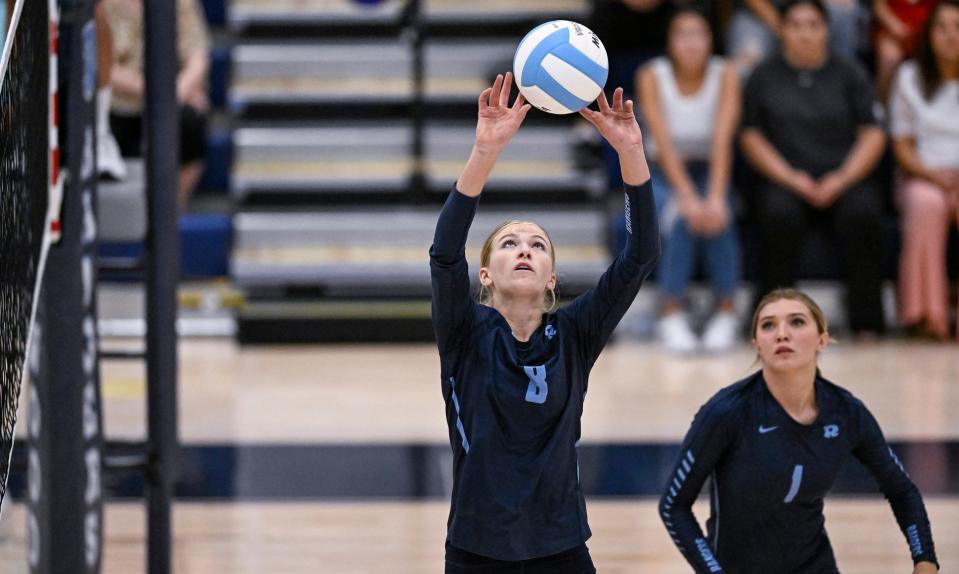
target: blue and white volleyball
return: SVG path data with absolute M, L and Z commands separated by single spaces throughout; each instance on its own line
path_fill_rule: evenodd
M 528 102 L 540 110 L 555 114 L 567 114 L 576 112 L 593 102 L 599 95 L 607 81 L 609 64 L 607 53 L 600 39 L 588 28 L 576 22 L 561 20 L 555 20 L 540 25 L 530 31 L 518 45 L 514 58 L 513 68 L 517 86 Z

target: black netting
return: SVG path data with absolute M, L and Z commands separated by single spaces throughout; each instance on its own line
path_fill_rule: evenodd
M 24 0 L 0 91 L 0 501 L 5 493 L 29 330 L 42 245 L 48 198 L 48 176 L 49 136 L 48 117 L 49 83 L 48 0 Z

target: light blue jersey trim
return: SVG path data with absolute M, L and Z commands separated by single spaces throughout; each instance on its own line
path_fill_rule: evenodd
M 468 454 L 470 447 L 460 416 L 460 407 L 457 395 L 455 391 L 455 381 L 453 377 L 450 377 L 451 391 L 451 396 L 455 409 L 457 415 L 456 420 L 456 427 L 462 439 L 462 446 Z

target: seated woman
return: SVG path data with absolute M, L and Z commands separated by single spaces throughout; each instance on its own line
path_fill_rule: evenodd
M 881 289 L 881 196 L 868 179 L 884 151 L 885 137 L 873 114 L 873 87 L 863 71 L 849 61 L 829 56 L 827 12 L 821 0 L 788 0 L 782 4 L 782 53 L 758 66 L 744 89 L 744 109 L 741 142 L 746 158 L 767 181 L 751 198 L 760 236 L 760 265 L 757 298 L 774 288 L 794 285 L 800 248 L 807 231 L 814 225 L 826 226 L 837 239 L 847 287 L 846 305 L 849 328 L 867 340 L 884 329 Z
M 207 118 L 210 106 L 206 92 L 209 63 L 209 37 L 198 0 L 176 0 L 177 18 L 177 48 L 179 60 L 176 88 L 176 96 L 180 109 L 180 170 L 178 188 L 178 203 L 181 210 L 185 209 L 189 197 L 200 178 L 206 153 Z M 113 100 L 110 117 L 110 125 L 124 157 L 140 157 L 143 125 L 142 119 L 145 90 L 144 59 L 143 0 L 101 0 L 112 33 L 114 62 L 111 78 Z
M 683 310 L 683 299 L 700 250 L 705 257 L 718 309 L 703 332 L 702 345 L 708 350 L 726 350 L 735 343 L 738 324 L 733 299 L 739 280 L 739 245 L 731 214 L 729 191 L 732 140 L 738 119 L 741 98 L 738 77 L 733 67 L 712 54 L 712 36 L 706 16 L 694 9 L 686 7 L 675 14 L 668 27 L 667 56 L 656 58 L 639 71 L 637 82 L 642 114 L 652 136 L 650 154 L 654 161 L 651 170 L 664 244 L 658 281 L 664 298 L 659 334 L 667 349 L 682 353 L 695 351 L 700 345 Z
M 891 97 L 891 132 L 896 160 L 904 176 L 897 192 L 903 220 L 903 248 L 900 261 L 899 282 L 900 314 L 902 322 L 934 337 L 944 339 L 949 336 L 948 281 L 946 270 L 946 243 L 950 222 L 959 219 L 959 0 L 942 0 L 933 12 L 921 36 L 917 58 L 904 63 L 898 73 Z

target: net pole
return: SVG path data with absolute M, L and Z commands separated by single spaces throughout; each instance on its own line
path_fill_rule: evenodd
M 150 453 L 147 487 L 148 507 L 148 574 L 169 574 L 172 562 L 172 503 L 177 461 L 177 403 L 176 294 L 179 272 L 179 248 L 176 201 L 178 184 L 179 118 L 175 92 L 178 59 L 176 45 L 176 2 L 172 0 L 144 2 L 145 58 L 145 93 L 144 124 L 149 228 L 146 247 L 147 365 L 148 426 Z
M 38 357 L 31 363 L 30 434 L 30 537 L 28 560 L 32 574 L 80 573 L 93 574 L 100 571 L 102 543 L 102 501 L 101 478 L 102 427 L 100 416 L 99 371 L 97 361 L 95 249 L 96 245 L 94 116 L 96 87 L 96 39 L 92 0 L 63 1 L 57 45 L 61 48 L 58 73 L 51 71 L 51 77 L 58 78 L 62 97 L 57 115 L 62 119 L 57 135 L 62 145 L 64 167 L 69 174 L 60 205 L 60 241 L 50 247 L 38 315 Z M 47 150 L 44 164 L 56 165 L 56 155 Z M 27 0 L 30 5 L 48 4 L 45 0 Z

